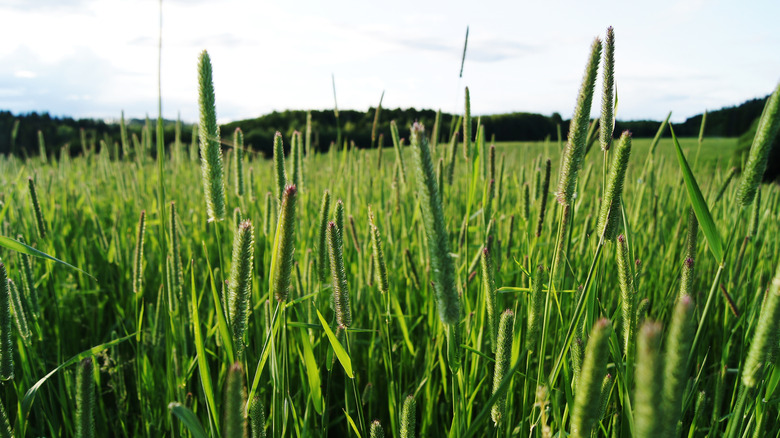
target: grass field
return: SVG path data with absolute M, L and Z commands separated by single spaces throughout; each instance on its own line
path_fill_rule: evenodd
M 373 150 L 345 148 L 318 155 L 299 136 L 290 155 L 267 161 L 241 149 L 223 132 L 224 171 L 216 179 L 187 144 L 158 145 L 155 160 L 144 147 L 94 151 L 78 157 L 0 158 L 1 234 L 80 268 L 22 255 L 9 248 L 31 251 L 4 239 L 0 254 L 12 285 L 0 299 L 0 397 L 7 420 L 0 436 L 333 436 L 391 436 L 452 437 L 655 436 L 776 436 L 780 430 L 778 349 L 778 287 L 780 191 L 776 185 L 763 185 L 758 199 L 743 208 L 738 194 L 744 177 L 729 175 L 731 166 L 744 164 L 733 155 L 735 139 L 682 139 L 680 143 L 702 197 L 699 201 L 671 140 L 663 139 L 653 152 L 650 140 L 634 139 L 621 191 L 604 167 L 621 161 L 625 138 L 603 153 L 597 140 L 584 158 L 569 201 L 560 204 L 561 145 L 556 142 L 488 145 L 475 133 L 476 142 L 428 145 L 423 128 L 398 127 L 413 145 Z M 601 212 L 608 199 L 616 199 L 615 239 L 602 241 Z M 204 177 L 213 190 L 206 204 Z M 202 145 L 204 162 L 215 157 Z M 545 187 L 545 161 L 552 171 Z

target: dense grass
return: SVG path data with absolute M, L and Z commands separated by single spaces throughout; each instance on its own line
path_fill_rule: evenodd
M 484 296 L 478 259 L 486 236 L 482 208 L 483 181 L 457 150 L 454 184 L 443 186 L 444 212 L 462 297 L 461 366 L 454 379 L 447 366 L 447 345 L 433 295 L 429 258 L 413 171 L 403 185 L 390 149 L 384 150 L 379 167 L 377 151 L 350 149 L 302 158 L 304 189 L 299 190 L 294 232 L 294 276 L 286 308 L 278 314 L 275 341 L 267 346 L 269 326 L 277 310 L 268 285 L 275 226 L 263 227 L 265 217 L 277 218 L 276 203 L 267 216 L 266 193 L 275 191 L 273 163 L 249 155 L 244 162 L 251 186 L 242 197 L 227 189 L 228 210 L 241 209 L 241 218 L 255 225 L 254 260 L 243 375 L 250 390 L 258 372 L 255 394 L 266 408 L 268 436 L 344 436 L 354 433 L 346 413 L 365 437 L 372 419 L 379 419 L 388 435 L 399 436 L 402 404 L 408 395 L 416 397 L 416 436 L 446 436 L 451 428 L 480 437 L 496 433 L 489 416 L 494 364 L 488 337 Z M 23 410 L 23 395 L 44 375 L 81 351 L 129 336 L 119 344 L 95 350 L 95 436 L 187 436 L 186 428 L 167 408 L 174 400 L 191 409 L 210 435 L 224 429 L 227 378 L 235 358 L 220 330 L 222 286 L 234 262 L 228 260 L 236 224 L 232 219 L 208 224 L 199 166 L 180 145 L 173 145 L 163 164 L 166 205 L 159 205 L 157 164 L 146 153 L 113 161 L 107 153 L 55 160 L 0 158 L 2 236 L 22 235 L 30 245 L 91 272 L 98 280 L 50 262 L 32 259 L 32 278 L 41 309 L 25 308 L 34 334 L 28 342 L 15 332 L 15 380 L 4 382 L 2 400 L 17 436 L 62 436 L 76 433 L 76 360 L 41 385 L 28 416 Z M 549 266 L 555 245 L 561 208 L 550 201 L 541 238 L 535 237 L 540 195 L 536 176 L 545 158 L 551 158 L 555 183 L 561 147 L 556 143 L 500 144 L 496 147 L 493 262 L 499 312 L 511 308 L 515 314 L 511 365 L 515 375 L 507 388 L 501 436 L 544 436 L 569 429 L 574 398 L 571 362 L 566 358 L 556 379 L 549 380 L 557 359 L 570 350 L 563 345 L 578 295 L 594 262 L 591 296 L 586 303 L 581 334 L 602 316 L 620 326 L 620 298 L 613 242 L 594 260 L 598 240 L 594 230 L 603 188 L 602 151 L 594 146 L 585 159 L 566 243 L 566 266 L 556 294 L 550 294 L 543 338 L 546 358 L 525 350 L 531 279 L 525 274 L 539 264 Z M 724 431 L 738 400 L 739 376 L 765 292 L 778 261 L 780 196 L 777 186 L 763 186 L 756 234 L 747 237 L 752 223 L 736 210 L 736 183 L 727 187 L 721 200 L 713 202 L 724 180 L 735 141 L 731 139 L 704 139 L 699 156 L 696 138 L 681 142 L 722 236 L 731 244 L 712 307 L 702 321 L 702 309 L 718 267 L 702 237 L 697 247 L 693 298 L 703 333 L 691 355 L 682 395 L 682 434 L 717 436 Z M 689 204 L 670 142 L 662 141 L 644 173 L 649 141 L 635 140 L 623 195 L 631 258 L 642 262 L 633 269 L 638 301 L 648 298 L 647 318 L 669 325 L 679 285 Z M 333 358 L 315 309 L 332 322 L 331 282 L 317 276 L 320 200 L 325 189 L 342 202 L 348 217 L 343 236 L 343 252 L 353 318 L 347 336 L 354 381 Z M 606 360 L 613 379 L 603 392 L 597 434 L 628 436 L 633 429 L 633 358 L 624 358 L 616 330 Z M 780 371 L 769 365 L 748 406 L 744 429 L 761 437 L 778 433 L 777 383 Z M 162 222 L 170 201 L 175 202 L 184 281 L 182 294 L 173 293 L 166 273 L 171 237 Z M 387 265 L 389 293 L 382 296 L 372 276 L 368 205 L 373 209 Z M 133 262 L 139 214 L 147 211 L 141 292 L 133 294 Z M 28 176 L 34 179 L 48 235 L 40 238 L 28 188 Z M 22 285 L 24 272 L 14 253 L 2 251 L 11 279 Z M 524 220 L 520 200 L 525 182 L 530 185 L 530 220 Z M 235 171 L 233 159 L 226 159 L 228 185 Z M 432 153 L 449 161 L 446 143 Z M 738 316 L 731 312 L 721 288 L 729 294 Z M 283 376 L 288 393 L 273 390 Z M 192 309 L 191 296 L 197 300 L 198 331 Z M 197 336 L 203 340 L 203 357 L 197 358 Z M 410 149 L 404 146 L 405 164 L 413 163 Z M 274 350 L 267 362 L 261 360 L 263 350 Z

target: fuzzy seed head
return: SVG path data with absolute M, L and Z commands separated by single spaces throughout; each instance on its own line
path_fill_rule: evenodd
M 636 379 L 634 417 L 636 437 L 662 437 L 666 425 L 662 410 L 663 405 L 662 388 L 663 377 L 662 372 L 662 361 L 660 357 L 661 324 L 649 321 L 644 323 L 640 330 L 637 342 Z
M 598 420 L 599 412 L 599 404 L 594 402 L 600 398 L 603 380 L 606 374 L 606 367 L 609 356 L 609 338 L 611 330 L 611 325 L 607 319 L 599 319 L 591 331 L 586 350 L 579 380 L 577 384 L 571 424 L 571 436 L 575 438 L 582 438 L 589 437 L 594 426 Z
M 244 438 L 248 436 L 246 408 L 246 402 L 247 396 L 243 373 L 243 367 L 240 362 L 236 362 L 230 368 L 228 372 L 225 388 L 225 394 L 223 436 L 228 437 Z
M 493 386 L 492 393 L 495 394 L 504 378 L 506 373 L 510 366 L 513 338 L 514 314 L 511 310 L 507 309 L 501 315 L 497 341 L 497 347 L 495 353 L 496 362 L 494 368 Z M 491 410 L 491 417 L 496 427 L 503 421 L 505 414 L 506 397 L 502 396 L 496 401 Z
M 378 286 L 381 293 L 387 293 L 389 290 L 389 282 L 380 233 L 378 228 L 375 223 L 375 219 L 372 211 L 369 205 L 368 213 L 371 233 L 371 239 L 373 251 L 373 258 L 375 277 Z
M 449 325 L 456 324 L 460 318 L 460 305 L 455 276 L 455 268 L 450 253 L 449 238 L 445 225 L 444 214 L 433 168 L 433 164 L 423 125 L 416 123 L 412 126 L 411 137 L 417 171 L 418 190 L 426 233 L 428 240 L 429 255 L 431 263 L 431 274 L 434 285 L 440 318 L 444 323 Z
M 574 112 L 570 124 L 568 139 L 562 163 L 557 194 L 559 203 L 567 205 L 572 202 L 577 180 L 577 176 L 583 159 L 587 140 L 587 132 L 589 124 L 589 118 L 601 50 L 601 42 L 597 37 L 592 44 L 589 60 L 586 67 Z
M 318 263 L 320 279 L 322 282 L 326 281 L 329 271 L 329 267 L 326 229 L 328 221 L 328 214 L 330 210 L 330 194 L 328 190 L 325 190 L 323 194 L 319 215 L 320 222 L 319 231 Z
M 277 301 L 282 302 L 287 299 L 293 265 L 294 243 L 294 235 L 296 216 L 296 210 L 297 190 L 295 185 L 290 185 L 285 188 L 283 192 L 281 208 L 274 241 L 275 249 L 273 257 L 271 281 L 272 288 L 275 297 Z
M 228 306 L 230 323 L 235 347 L 239 358 L 243 357 L 244 348 L 243 339 L 246 330 L 249 314 L 251 307 L 250 303 L 253 267 L 254 243 L 254 228 L 248 219 L 247 221 L 241 222 L 235 234 L 232 256 L 232 262 L 228 286 Z
M 748 388 L 755 388 L 762 377 L 762 372 L 767 356 L 777 343 L 780 330 L 780 265 L 779 265 L 770 286 L 768 294 L 765 299 L 761 309 L 757 326 L 753 336 L 743 370 L 742 383 Z
M 771 146 L 780 128 L 780 82 L 767 102 L 756 132 L 743 173 L 741 184 L 738 193 L 738 202 L 743 206 L 751 205 L 755 197 L 756 191 L 765 171 Z
M 338 324 L 345 327 L 349 327 L 352 323 L 352 319 L 349 292 L 343 257 L 341 236 L 334 222 L 329 222 L 327 226 L 328 251 L 329 253 L 335 311 Z
M 416 418 L 416 403 L 413 395 L 408 395 L 403 404 L 401 416 L 400 438 L 415 438 Z
M 208 53 L 204 50 L 200 55 L 198 67 L 199 76 L 200 138 L 201 168 L 208 215 L 210 222 L 224 219 L 226 214 L 226 207 L 224 183 L 224 175 L 219 129 L 216 119 L 216 111 L 211 62 Z
M 622 224 L 621 201 L 624 182 L 626 172 L 631 149 L 631 132 L 625 131 L 621 136 L 616 149 L 616 154 L 612 161 L 610 172 L 605 192 L 605 196 L 602 202 L 597 229 L 599 233 L 604 233 L 604 240 L 614 240 Z
M 95 393 L 93 371 L 93 361 L 91 357 L 87 357 L 81 361 L 76 374 L 76 427 L 75 436 L 80 438 L 95 437 L 95 420 L 94 416 L 95 398 Z
M 604 45 L 604 56 L 603 87 L 601 117 L 599 125 L 600 127 L 600 142 L 602 150 L 609 150 L 611 145 L 615 122 L 614 107 L 614 34 L 612 26 L 607 29 L 607 33 Z
M 385 436 L 384 431 L 379 420 L 374 420 L 371 425 L 370 430 L 370 438 L 384 438 Z

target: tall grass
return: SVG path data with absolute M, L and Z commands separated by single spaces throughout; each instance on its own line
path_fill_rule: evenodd
M 776 185 L 762 185 L 749 210 L 742 208 L 741 184 L 725 184 L 735 140 L 705 138 L 679 140 L 683 156 L 698 156 L 692 172 L 708 211 L 718 235 L 723 236 L 723 258 L 710 256 L 711 231 L 694 215 L 672 141 L 633 138 L 620 189 L 609 189 L 608 171 L 622 163 L 619 140 L 606 154 L 582 154 L 568 163 L 571 182 L 550 190 L 549 175 L 566 173 L 566 159 L 595 138 L 587 110 L 590 78 L 596 76 L 600 44 L 592 46 L 570 150 L 545 143 L 497 144 L 492 153 L 503 165 L 491 165 L 491 149 L 482 145 L 490 132 L 461 134 L 476 125 L 466 117 L 439 119 L 443 139 L 434 150 L 422 126 L 396 126 L 397 158 L 378 161 L 379 150 L 338 147 L 328 153 L 316 152 L 316 124 L 294 140 L 297 151 L 285 160 L 280 132 L 273 163 L 245 146 L 245 194 L 223 188 L 235 174 L 213 172 L 221 158 L 219 130 L 204 120 L 199 130 L 204 163 L 151 152 L 151 128 L 131 154 L 94 152 L 68 160 L 0 157 L 2 236 L 23 236 L 0 250 L 8 280 L 2 282 L 7 312 L 0 312 L 1 415 L 0 436 L 67 436 L 82 426 L 81 402 L 72 402 L 79 387 L 94 386 L 94 436 L 146 437 L 169 436 L 243 436 L 369 436 L 375 419 L 386 436 L 642 436 L 776 436 L 780 430 L 777 384 L 777 267 L 780 263 L 780 191 Z M 27 177 L 35 174 L 38 203 L 48 233 L 42 239 Z M 616 222 L 617 242 L 606 242 L 601 212 Z M 231 211 L 240 210 L 241 223 L 219 220 L 218 202 Z M 40 257 L 41 252 L 74 264 L 98 279 Z M 13 320 L 25 315 L 30 336 Z M 557 194 L 567 201 L 561 207 L 546 201 Z M 230 259 L 231 246 L 238 237 L 240 250 Z M 95 360 L 88 376 L 80 362 Z M 221 186 L 225 198 L 208 203 Z M 305 181 L 305 191 L 290 184 Z

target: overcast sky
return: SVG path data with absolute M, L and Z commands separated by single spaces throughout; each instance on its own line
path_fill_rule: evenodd
M 446 112 L 462 112 L 463 87 L 470 87 L 473 114 L 485 114 L 521 111 L 571 116 L 588 50 L 595 36 L 603 39 L 607 26 L 614 26 L 616 38 L 616 78 L 620 119 L 661 119 L 671 110 L 674 121 L 770 93 L 780 80 L 780 1 L 709 1 L 699 0 L 638 2 L 562 1 L 335 1 L 164 0 L 162 7 L 162 92 L 164 117 L 197 121 L 197 57 L 206 48 L 213 62 L 218 117 L 222 122 L 259 116 L 274 110 L 333 108 L 331 74 L 335 76 L 339 109 L 363 110 L 376 105 L 384 89 L 384 107 L 440 108 Z M 155 0 L 0 0 L 0 109 L 17 113 L 35 111 L 75 117 L 117 118 L 123 109 L 127 117 L 156 116 L 159 2 Z M 458 78 L 466 26 L 470 31 L 463 78 Z M 599 107 L 598 95 L 593 104 L 595 117 Z

